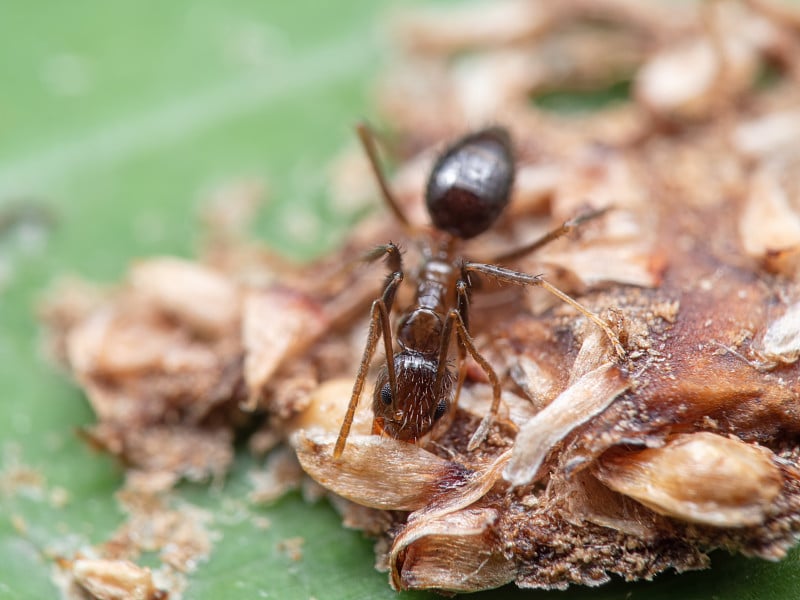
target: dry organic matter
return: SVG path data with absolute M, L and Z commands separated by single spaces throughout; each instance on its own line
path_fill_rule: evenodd
M 401 21 L 406 53 L 382 75 L 381 110 L 396 132 L 401 161 L 394 191 L 413 224 L 424 230 L 423 183 L 442 141 L 459 137 L 475 123 L 502 122 L 513 132 L 519 172 L 511 208 L 489 233 L 463 245 L 464 256 L 480 258 L 523 244 L 584 210 L 611 209 L 573 234 L 509 265 L 532 274 L 542 272 L 610 324 L 626 351 L 620 360 L 602 332 L 571 308 L 539 293 L 485 283 L 472 299 L 470 327 L 478 349 L 502 378 L 502 408 L 484 443 L 471 452 L 466 445 L 492 400 L 483 370 L 467 360 L 461 399 L 450 428 L 423 447 L 369 434 L 370 415 L 358 412 L 343 456 L 333 459 L 333 447 L 362 349 L 369 302 L 379 294 L 380 275 L 348 267 L 351 258 L 403 234 L 382 215 L 357 225 L 342 250 L 306 267 L 291 266 L 250 244 L 219 236 L 204 265 L 159 258 L 139 265 L 121 290 L 61 296 L 45 313 L 55 334 L 53 347 L 85 389 L 100 421 L 87 435 L 137 470 L 162 482 L 221 475 L 230 463 L 234 434 L 257 424 L 249 410 L 258 409 L 267 417 L 256 437 L 262 449 L 287 438 L 306 472 L 329 490 L 346 523 L 382 539 L 380 558 L 396 588 L 474 591 L 513 582 L 523 587 L 564 588 L 571 584 L 599 585 L 615 573 L 627 579 L 649 578 L 662 571 L 703 568 L 714 547 L 779 560 L 800 534 L 800 188 L 797 104 L 800 100 L 797 18 L 765 1 L 670 7 L 621 1 L 542 3 L 505 0 L 483 20 L 480 4 L 474 14 L 414 16 Z M 557 88 L 578 89 L 620 79 L 634 81 L 629 101 L 585 114 L 552 114 L 533 105 L 529 97 Z M 338 182 L 364 180 L 354 160 L 342 160 Z M 770 86 L 758 85 L 756 74 L 768 68 L 776 71 Z M 553 68 L 553 48 L 567 59 L 562 70 Z M 415 244 L 410 240 L 406 262 L 414 264 Z M 201 455 L 185 452 L 202 438 Z M 680 78 L 696 61 L 691 81 Z M 590 49 L 615 48 L 603 57 Z M 170 281 L 185 282 L 177 295 Z M 210 299 L 199 311 L 196 296 Z
M 459 411 L 449 431 L 424 449 L 412 449 L 386 438 L 356 437 L 339 462 L 330 456 L 331 430 L 296 433 L 293 442 L 306 472 L 334 492 L 360 505 L 391 511 L 386 562 L 394 587 L 473 591 L 513 581 L 524 587 L 562 588 L 572 583 L 599 584 L 615 573 L 628 579 L 648 578 L 667 568 L 682 570 L 708 566 L 707 551 L 717 547 L 778 560 L 800 533 L 799 429 L 800 348 L 798 264 L 800 204 L 794 166 L 798 156 L 792 107 L 800 97 L 794 64 L 797 31 L 773 12 L 734 3 L 715 3 L 711 8 L 685 7 L 680 33 L 658 25 L 657 6 L 648 19 L 625 3 L 598 3 L 591 16 L 612 22 L 639 54 L 616 64 L 635 80 L 633 103 L 569 119 L 532 108 L 528 96 L 549 83 L 531 76 L 550 43 L 579 44 L 574 28 L 583 16 L 576 2 L 538 14 L 540 27 L 521 30 L 511 16 L 479 27 L 460 14 L 466 30 L 455 36 L 445 15 L 403 22 L 411 43 L 406 60 L 418 71 L 388 70 L 384 78 L 386 113 L 411 147 L 425 147 L 427 139 L 452 136 L 472 121 L 499 120 L 512 126 L 525 170 L 543 175 L 520 180 L 522 206 L 495 230 L 495 236 L 465 249 L 470 255 L 535 237 L 544 212 L 555 224 L 586 208 L 615 208 L 576 239 L 561 241 L 518 263 L 527 271 L 558 275 L 561 285 L 583 292 L 580 301 L 612 322 L 627 351 L 626 360 L 614 361 L 595 331 L 571 311 L 511 293 L 473 309 L 481 352 L 506 373 L 506 422 L 495 427 L 486 445 L 468 452 L 465 441 L 488 405 L 480 371 L 470 368 Z M 786 73 L 772 88 L 757 88 L 754 75 L 768 61 Z M 413 161 L 417 183 L 400 187 L 412 203 L 420 201 L 421 178 L 431 161 Z M 395 104 L 406 93 L 437 98 L 432 102 Z M 510 67 L 527 59 L 528 69 L 484 69 L 484 60 Z M 464 92 L 463 82 L 483 81 L 483 96 Z M 504 10 L 520 16 L 532 6 L 508 1 Z M 662 34 L 644 43 L 645 23 Z M 584 23 L 583 40 L 603 34 Z M 561 86 L 584 84 L 568 72 Z

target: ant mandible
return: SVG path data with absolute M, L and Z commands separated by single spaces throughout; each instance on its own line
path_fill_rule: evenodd
M 521 257 L 566 234 L 585 221 L 603 214 L 605 210 L 593 211 L 566 222 L 533 242 L 497 257 L 488 263 L 472 262 L 456 254 L 458 241 L 472 238 L 489 229 L 509 202 L 515 168 L 510 136 L 504 128 L 491 127 L 465 136 L 446 149 L 434 164 L 426 187 L 425 200 L 433 225 L 440 235 L 423 246 L 423 261 L 416 275 L 416 292 L 413 304 L 399 319 L 396 337 L 398 351 L 394 350 L 390 317 L 398 289 L 404 279 L 403 261 L 398 246 L 391 242 L 375 249 L 363 258 L 370 262 L 385 257 L 389 272 L 381 296 L 373 302 L 367 340 L 349 403 L 334 450 L 334 459 L 342 455 L 375 348 L 382 336 L 387 359 L 378 376 L 373 395 L 373 433 L 413 443 L 421 441 L 454 409 L 464 378 L 464 361 L 468 353 L 485 372 L 493 391 L 491 408 L 469 441 L 468 450 L 475 450 L 486 436 L 500 405 L 501 388 L 498 375 L 477 349 L 469 332 L 468 303 L 472 274 L 484 275 L 503 282 L 542 287 L 586 316 L 604 331 L 620 357 L 625 355 L 617 336 L 603 320 L 538 275 L 526 274 L 495 264 Z M 357 131 L 386 203 L 402 226 L 411 233 L 414 229 L 393 196 L 379 163 L 374 136 L 368 126 L 362 123 L 357 126 Z M 458 347 L 458 371 L 454 371 L 448 359 L 454 336 Z

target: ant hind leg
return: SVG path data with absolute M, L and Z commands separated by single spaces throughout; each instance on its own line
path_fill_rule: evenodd
M 483 419 L 469 441 L 467 447 L 467 451 L 474 451 L 485 439 L 499 409 L 501 397 L 501 388 L 499 378 L 490 364 L 480 353 L 477 349 L 467 327 L 467 283 L 462 279 L 457 282 L 458 308 L 450 310 L 447 321 L 455 326 L 457 339 L 459 344 L 459 350 L 462 367 L 459 371 L 458 394 L 464 378 L 463 369 L 463 357 L 468 353 L 479 365 L 486 374 L 492 387 L 493 395 L 492 403 L 489 412 Z
M 566 221 L 562 225 L 551 230 L 532 242 L 492 258 L 488 263 L 502 263 L 519 259 L 574 231 L 582 225 L 607 213 L 612 207 L 604 207 L 604 208 L 587 211 L 571 219 Z
M 530 285 L 541 287 L 567 304 L 573 307 L 603 330 L 613 347 L 618 357 L 624 360 L 626 353 L 617 336 L 606 322 L 594 313 L 574 299 L 550 283 L 543 279 L 541 275 L 531 275 L 496 265 L 468 262 L 463 266 L 467 272 L 474 272 L 488 276 L 503 282 L 526 286 Z

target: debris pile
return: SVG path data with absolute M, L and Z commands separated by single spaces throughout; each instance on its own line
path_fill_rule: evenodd
M 399 52 L 378 83 L 378 101 L 399 165 L 391 184 L 407 215 L 425 231 L 424 182 L 442 144 L 490 122 L 509 128 L 518 158 L 513 203 L 491 231 L 463 244 L 464 255 L 477 260 L 521 245 L 586 210 L 611 209 L 573 234 L 507 266 L 543 274 L 609 323 L 626 350 L 619 360 L 601 332 L 573 309 L 537 292 L 485 284 L 472 298 L 470 326 L 478 348 L 502 378 L 502 415 L 477 451 L 466 445 L 491 403 L 491 389 L 478 366 L 469 363 L 454 422 L 444 434 L 422 447 L 371 434 L 369 402 L 362 399 L 344 455 L 334 461 L 333 448 L 365 342 L 369 304 L 381 292 L 381 271 L 352 261 L 373 247 L 403 236 L 384 211 L 356 226 L 341 249 L 308 266 L 288 265 L 251 242 L 224 235 L 199 264 L 162 257 L 140 262 L 117 290 L 56 296 L 44 311 L 55 351 L 88 395 L 99 421 L 85 435 L 123 460 L 128 469 L 171 485 L 179 479 L 221 478 L 233 458 L 232 440 L 246 430 L 261 450 L 289 441 L 305 471 L 330 492 L 346 523 L 379 538 L 378 551 L 394 588 L 475 591 L 514 582 L 521 587 L 552 588 L 605 583 L 614 573 L 630 580 L 709 566 L 708 552 L 717 548 L 778 560 L 800 535 L 800 145 L 800 12 L 767 0 L 699 4 L 641 3 L 618 0 L 548 2 L 507 0 L 400 15 L 395 22 Z M 555 94 L 612 88 L 612 102 L 575 112 L 551 112 L 546 101 Z M 347 156 L 339 162 L 339 196 L 352 203 L 353 190 L 378 196 L 365 165 Z M 406 265 L 419 264 L 415 240 L 406 241 Z

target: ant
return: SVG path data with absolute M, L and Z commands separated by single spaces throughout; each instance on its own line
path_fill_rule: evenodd
M 381 296 L 372 303 L 367 340 L 349 403 L 333 453 L 335 459 L 342 455 L 373 354 L 382 336 L 387 361 L 378 376 L 373 395 L 373 433 L 412 443 L 425 439 L 439 423 L 446 424 L 445 416 L 453 413 L 465 375 L 463 363 L 468 353 L 486 374 L 494 392 L 491 408 L 469 441 L 468 451 L 476 449 L 486 436 L 500 405 L 501 388 L 498 375 L 477 349 L 469 332 L 468 304 L 473 274 L 491 277 L 501 282 L 542 287 L 586 316 L 604 331 L 620 357 L 625 355 L 617 336 L 603 320 L 538 275 L 526 274 L 495 264 L 521 257 L 568 233 L 584 222 L 604 214 L 607 209 L 595 210 L 566 222 L 533 242 L 497 257 L 488 263 L 472 262 L 457 254 L 458 241 L 472 238 L 488 230 L 508 204 L 515 173 L 515 162 L 509 133 L 502 127 L 491 127 L 464 136 L 444 151 L 432 167 L 425 193 L 426 206 L 437 234 L 422 247 L 423 261 L 416 273 L 416 293 L 413 305 L 398 319 L 396 339 L 392 334 L 390 318 L 397 292 L 405 276 L 400 248 L 392 242 L 375 248 L 363 258 L 369 263 L 385 257 L 389 272 Z M 413 227 L 393 196 L 379 162 L 374 135 L 365 123 L 357 125 L 357 132 L 371 165 L 384 200 L 402 226 L 413 233 Z M 459 367 L 456 373 L 449 358 L 452 338 L 457 341 Z M 394 351 L 393 338 L 399 349 Z

